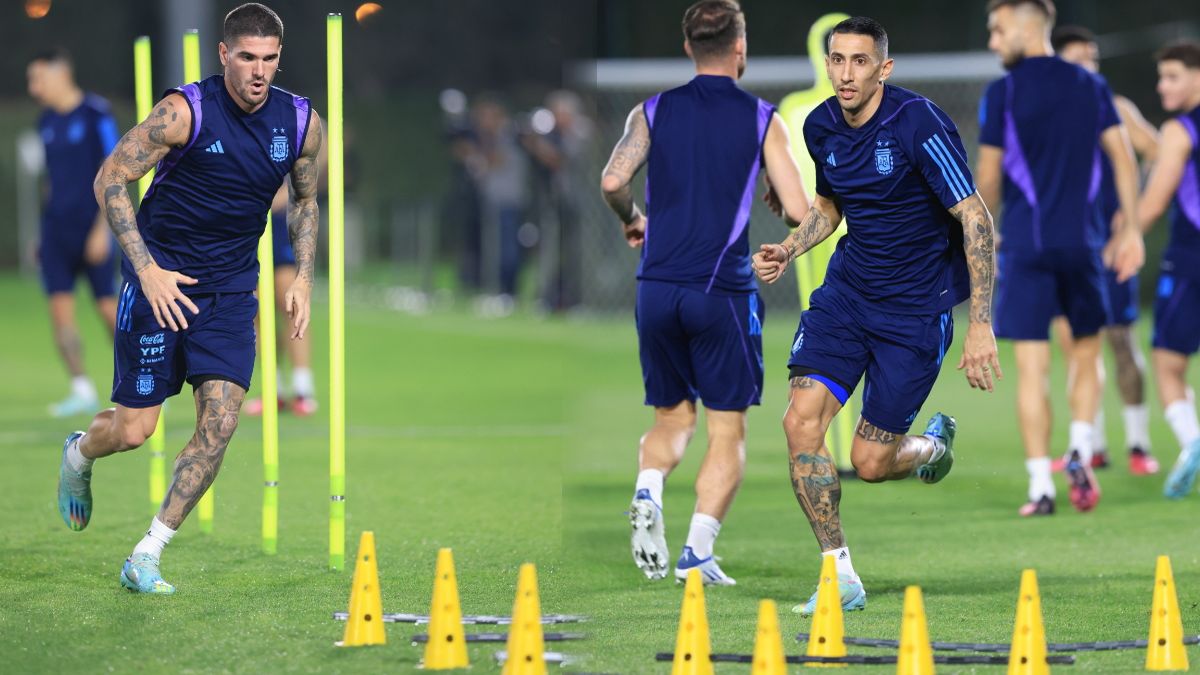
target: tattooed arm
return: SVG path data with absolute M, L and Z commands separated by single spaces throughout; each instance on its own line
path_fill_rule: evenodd
M 174 271 L 163 270 L 154 261 L 138 229 L 136 218 L 127 190 L 127 184 L 144 176 L 174 147 L 184 145 L 190 136 L 192 118 L 191 109 L 181 94 L 171 94 L 157 104 L 148 118 L 125 134 L 102 165 L 94 181 L 94 193 L 111 229 L 138 276 L 142 292 L 149 302 L 160 327 L 169 327 L 174 331 L 188 326 L 181 304 L 196 315 L 198 308 L 178 289 L 179 284 L 196 284 L 196 280 Z
M 991 215 L 981 196 L 977 192 L 957 203 L 949 212 L 962 224 L 964 235 L 964 245 L 971 286 L 968 333 L 964 343 L 964 351 L 958 367 L 961 371 L 965 368 L 968 381 L 972 387 L 990 391 L 994 389 L 990 369 L 994 371 L 997 378 L 1002 377 L 992 325 L 991 307 L 995 275 L 994 227 Z
M 773 283 L 781 277 L 790 262 L 829 237 L 836 229 L 842 218 L 841 210 L 833 199 L 817 194 L 803 219 L 781 244 L 763 244 L 760 251 L 753 256 L 752 264 L 760 279 L 766 283 Z
M 650 131 L 641 104 L 637 104 L 627 118 L 624 134 L 615 147 L 603 173 L 601 187 L 605 201 L 622 222 L 625 236 L 630 247 L 640 247 L 644 242 L 645 218 L 633 201 L 631 185 L 632 178 L 646 162 L 650 147 Z
M 313 111 L 301 153 L 291 168 L 289 186 L 288 228 L 297 266 L 297 276 L 285 295 L 285 308 L 292 322 L 292 339 L 303 339 L 310 317 L 310 295 L 315 273 L 315 255 L 319 220 L 317 198 L 317 189 L 320 167 L 319 162 L 320 152 L 323 142 L 323 130 L 319 116 Z

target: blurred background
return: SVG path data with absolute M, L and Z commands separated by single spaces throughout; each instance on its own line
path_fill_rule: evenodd
M 655 92 L 686 81 L 693 71 L 682 53 L 679 21 L 688 2 L 616 0 L 451 1 L 418 3 L 281 0 L 270 4 L 286 24 L 282 67 L 275 84 L 311 97 L 318 111 L 326 109 L 324 15 L 331 10 L 345 14 L 347 267 L 360 299 L 414 313 L 459 305 L 486 316 L 625 312 L 632 307 L 636 253 L 628 249 L 598 194 L 599 173 L 630 109 Z M 137 35 L 152 36 L 155 94 L 182 81 L 181 33 L 199 28 L 204 75 L 219 72 L 216 46 L 223 14 L 238 3 L 209 0 L 6 0 L 0 12 L 0 209 L 0 268 L 33 276 L 41 184 L 35 105 L 26 93 L 25 67 L 36 52 L 58 45 L 72 52 L 78 84 L 112 102 L 122 131 L 134 123 L 132 43 Z M 897 64 L 892 82 L 928 95 L 954 118 L 972 155 L 976 147 L 978 98 L 985 84 L 1003 71 L 987 51 L 984 2 L 852 0 L 843 2 L 745 1 L 751 60 L 742 86 L 772 102 L 813 82 L 804 43 L 809 25 L 831 10 L 876 17 L 888 28 Z M 1155 91 L 1154 50 L 1174 39 L 1200 36 L 1200 4 L 1149 0 L 1060 0 L 1058 22 L 1086 25 L 1099 35 L 1103 74 L 1156 125 L 1164 119 Z M 781 239 L 784 227 L 759 207 L 751 231 L 754 242 Z M 772 307 L 797 307 L 796 286 L 779 283 L 765 293 Z M 1160 229 L 1150 237 L 1151 262 L 1164 234 Z

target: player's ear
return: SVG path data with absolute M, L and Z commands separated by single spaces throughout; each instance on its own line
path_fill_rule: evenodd
M 894 59 L 889 58 L 883 63 L 880 74 L 880 82 L 882 83 L 890 77 L 894 64 Z
M 685 38 L 684 45 L 683 44 L 685 53 L 690 59 L 694 59 L 691 47 L 689 42 Z
M 223 68 L 227 66 L 228 54 L 228 48 L 223 41 L 219 43 L 218 49 L 220 62 Z

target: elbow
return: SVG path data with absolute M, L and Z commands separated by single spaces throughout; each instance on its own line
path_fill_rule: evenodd
M 601 190 L 604 195 L 613 195 L 619 192 L 626 184 L 614 175 L 605 175 L 601 181 Z

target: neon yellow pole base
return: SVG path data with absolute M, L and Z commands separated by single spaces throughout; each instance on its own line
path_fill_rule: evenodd
M 279 470 L 278 461 L 278 407 L 274 404 L 278 397 L 275 300 L 272 219 L 268 212 L 264 233 L 260 239 L 258 252 L 260 269 L 258 288 L 259 304 L 261 364 L 260 370 L 263 407 L 263 460 L 264 486 L 262 520 L 262 547 L 265 554 L 275 554 L 277 550 Z
M 164 420 L 166 409 L 165 403 L 160 411 L 158 420 L 154 431 L 147 442 L 150 452 L 149 485 L 149 497 L 151 513 L 157 514 L 165 497 L 166 486 L 167 482 L 164 451 L 165 441 Z
M 344 320 L 345 315 L 343 121 L 342 17 L 339 13 L 327 16 L 328 139 L 329 275 L 330 309 L 330 532 L 330 569 L 343 570 L 345 559 L 345 340 Z

